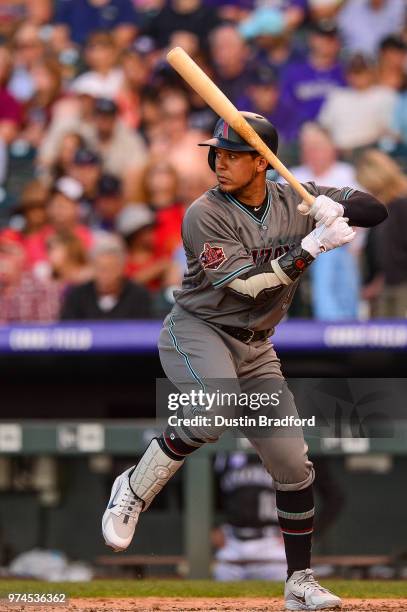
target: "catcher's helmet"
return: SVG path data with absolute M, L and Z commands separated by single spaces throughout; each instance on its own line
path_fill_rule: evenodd
M 241 152 L 248 152 L 256 150 L 248 143 L 228 124 L 221 117 L 217 122 L 214 129 L 213 138 L 199 144 L 199 146 L 209 146 L 208 161 L 210 168 L 215 172 L 215 147 L 232 151 Z M 258 114 L 249 112 L 243 112 L 241 113 L 251 126 L 267 145 L 273 153 L 277 153 L 278 143 L 278 135 L 274 126 L 264 117 Z

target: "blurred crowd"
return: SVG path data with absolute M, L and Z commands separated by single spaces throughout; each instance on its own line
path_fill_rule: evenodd
M 0 323 L 70 319 L 124 319 L 161 317 L 171 308 L 174 288 L 180 286 L 185 264 L 181 240 L 181 224 L 185 209 L 217 180 L 207 164 L 207 151 L 195 145 L 211 133 L 217 117 L 166 63 L 166 53 L 174 46 L 182 46 L 214 80 L 239 109 L 261 113 L 274 123 L 280 135 L 280 157 L 301 181 L 342 187 L 346 185 L 372 193 L 389 208 L 389 220 L 371 231 L 360 230 L 354 243 L 318 258 L 300 292 L 290 315 L 328 320 L 407 316 L 407 124 L 407 0 L 3 0 L 0 4 Z M 271 180 L 281 180 L 271 171 Z

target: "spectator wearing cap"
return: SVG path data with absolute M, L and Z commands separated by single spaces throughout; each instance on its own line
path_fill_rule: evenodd
M 269 6 L 266 4 L 257 8 L 249 15 L 247 19 L 243 20 L 239 27 L 239 31 L 245 39 L 257 39 L 263 36 L 280 36 L 288 33 L 298 28 L 304 19 L 307 9 L 307 0 L 281 0 L 280 2 L 274 3 Z
M 43 277 L 48 275 L 48 255 L 47 244 L 49 239 L 57 233 L 64 234 L 74 234 L 81 242 L 85 250 L 90 249 L 93 243 L 93 234 L 88 227 L 80 223 L 80 206 L 83 190 L 80 183 L 72 177 L 66 176 L 56 180 L 49 195 L 47 193 L 46 205 L 47 223 L 25 239 L 27 247 L 28 263 L 37 277 Z M 37 187 L 32 193 L 39 192 L 41 188 Z
M 147 153 L 145 144 L 141 136 L 136 132 L 129 130 L 119 118 L 117 105 L 114 101 L 104 98 L 100 98 L 96 100 L 93 120 L 94 140 L 96 150 L 101 154 L 103 171 L 112 174 L 123 180 L 123 187 L 125 196 L 130 191 L 134 176 L 145 163 Z
M 348 0 L 343 6 L 338 16 L 338 24 L 345 49 L 353 53 L 359 52 L 369 56 L 374 57 L 379 47 L 380 42 L 387 36 L 401 33 L 405 24 L 406 8 L 404 0 Z
M 72 163 L 68 171 L 69 175 L 79 182 L 82 186 L 81 207 L 81 216 L 85 221 L 90 216 L 98 193 L 98 183 L 102 172 L 100 156 L 94 151 L 85 147 L 81 147 L 75 151 Z
M 276 128 L 278 132 L 281 145 L 292 143 L 296 136 L 296 128 L 293 124 L 293 117 L 295 114 L 295 110 L 286 104 L 282 104 L 281 93 L 278 78 L 276 71 L 269 66 L 264 65 L 259 67 L 251 74 L 250 84 L 247 90 L 237 101 L 237 107 L 241 110 L 258 113 L 266 117 Z
M 124 273 L 126 257 L 125 247 L 117 236 L 110 235 L 99 239 L 91 253 L 94 272 L 94 280 L 84 284 L 71 288 L 67 294 L 61 312 L 61 320 L 107 320 L 146 319 L 151 316 L 151 304 L 150 297 L 146 289 L 126 278 Z
M 122 46 L 126 47 L 134 38 L 137 32 L 138 15 L 131 0 L 66 0 L 58 3 L 54 21 L 66 38 L 70 37 L 76 44 L 83 45 L 91 33 L 98 30 L 114 33 L 115 37 Z
M 346 71 L 348 86 L 333 90 L 328 97 L 319 116 L 319 121 L 329 132 L 335 145 L 344 155 L 353 156 L 352 150 L 374 145 L 385 135 L 388 130 L 396 99 L 396 94 L 392 89 L 376 84 L 375 68 L 371 61 L 359 54 L 350 58 Z
M 104 97 L 114 99 L 118 94 L 123 82 L 123 71 L 118 65 L 118 50 L 116 46 L 112 35 L 108 32 L 93 32 L 89 37 L 85 49 L 85 60 L 90 70 L 84 73 L 75 79 L 72 84 L 72 91 L 75 93 L 82 93 L 86 91 L 92 92 L 94 97 Z
M 93 237 L 90 229 L 80 223 L 80 202 L 83 195 L 83 190 L 81 185 L 78 181 L 71 177 L 67 176 L 57 180 L 54 185 L 48 207 L 48 215 L 51 226 L 51 233 L 73 233 L 81 240 L 85 248 L 89 249 L 92 245 L 93 241 Z
M 378 84 L 389 87 L 401 93 L 407 89 L 407 76 L 406 72 L 407 52 L 407 45 L 401 38 L 394 36 L 389 36 L 382 40 L 380 44 L 378 56 Z
M 335 88 L 345 85 L 343 69 L 339 61 L 340 44 L 337 29 L 330 23 L 323 25 L 315 24 L 310 32 L 308 41 L 309 45 L 309 51 L 307 56 L 304 60 L 294 62 L 285 68 L 281 85 L 282 90 L 281 95 L 282 103 L 295 110 L 292 118 L 294 126 L 298 130 L 304 122 L 315 120 L 328 94 Z
M 10 144 L 16 136 L 20 125 L 22 121 L 22 107 L 10 91 L 8 85 L 12 70 L 12 58 L 9 50 L 4 47 L 0 46 L 0 143 Z
M 201 47 L 205 48 L 207 44 L 208 35 L 219 23 L 217 12 L 215 7 L 209 7 L 201 0 L 169 0 L 163 7 L 149 22 L 145 28 L 145 33 L 156 41 L 159 48 L 163 48 L 168 45 L 172 34 L 179 31 L 192 33 L 198 37 Z
M 152 210 L 145 204 L 131 205 L 125 207 L 118 216 L 116 226 L 117 230 L 126 242 L 128 254 L 126 266 L 126 276 L 147 287 L 150 291 L 157 292 L 164 286 L 166 277 L 171 268 L 171 262 L 168 256 L 157 253 L 154 233 L 156 218 Z
M 6 229 L 0 232 L 0 323 L 44 322 L 51 322 L 56 320 L 60 306 L 60 297 L 59 288 L 54 284 L 37 279 L 26 267 L 25 252 L 21 234 L 10 229 Z
M 118 215 L 123 207 L 123 198 L 121 181 L 115 176 L 109 174 L 105 174 L 100 177 L 97 188 L 97 194 L 91 218 L 91 224 L 94 229 L 109 231 L 115 231 L 116 221 Z

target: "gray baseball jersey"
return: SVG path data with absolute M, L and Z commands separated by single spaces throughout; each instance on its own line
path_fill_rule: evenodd
M 290 185 L 267 181 L 268 199 L 263 216 L 260 220 L 231 195 L 223 193 L 218 187 L 209 190 L 191 205 L 185 216 L 182 229 L 183 242 L 187 259 L 187 268 L 181 290 L 175 293 L 175 300 L 183 309 L 202 319 L 219 324 L 259 330 L 270 330 L 281 320 L 291 302 L 299 280 L 274 292 L 267 302 L 256 305 L 245 302 L 225 288 L 236 278 L 245 278 L 257 268 L 278 257 L 301 243 L 302 238 L 313 230 L 312 217 L 299 214 L 297 207 L 302 199 Z M 314 196 L 324 194 L 337 201 L 346 200 L 354 191 L 351 187 L 338 188 L 318 186 L 310 181 L 303 186 Z

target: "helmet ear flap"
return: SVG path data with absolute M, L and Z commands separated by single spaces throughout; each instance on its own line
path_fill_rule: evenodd
M 212 171 L 215 172 L 215 151 L 214 147 L 210 146 L 209 148 L 208 157 L 208 163 Z

